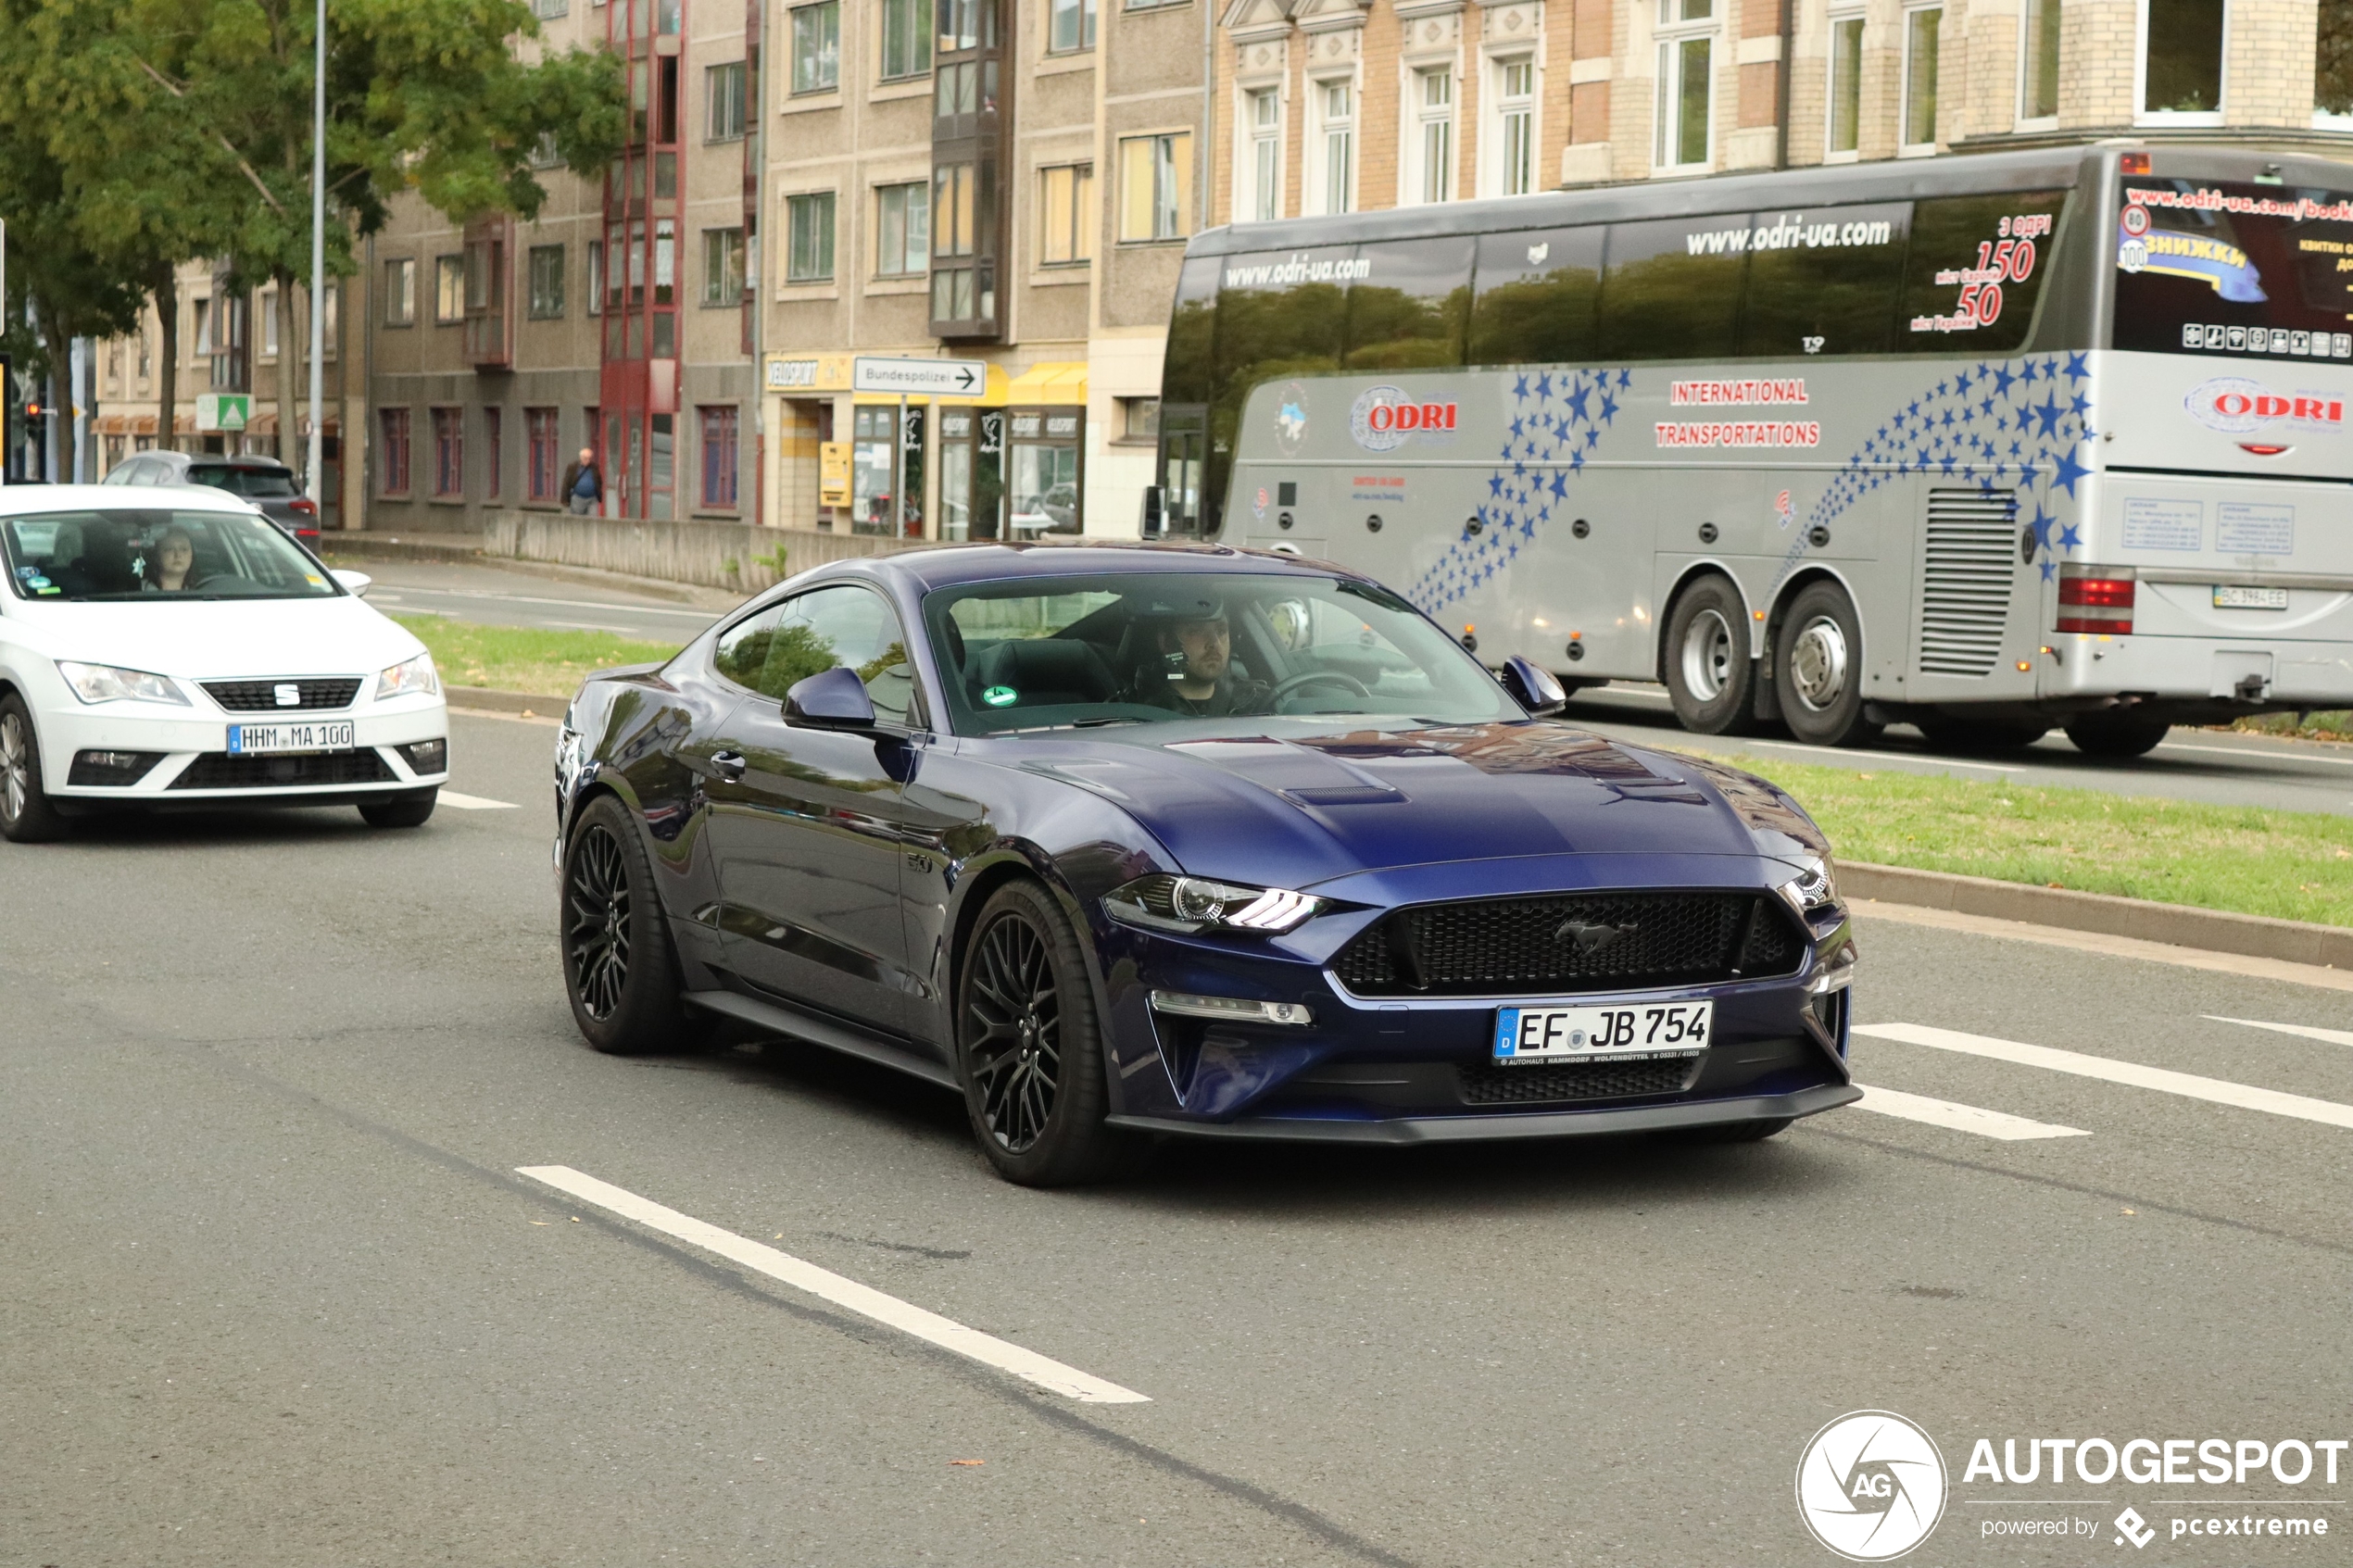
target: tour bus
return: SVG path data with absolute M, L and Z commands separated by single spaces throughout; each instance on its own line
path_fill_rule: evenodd
M 1947 746 L 2023 745 L 2058 724 L 2088 753 L 2141 755 L 2174 724 L 2353 705 L 2353 169 L 2320 159 L 2196 146 L 2104 144 L 1728 176 L 1226 227 L 1195 237 L 1184 261 L 1165 364 L 1157 505 L 1164 531 L 1335 560 L 1386 580 L 1492 664 L 1521 654 L 1579 685 L 1660 680 L 1684 726 L 1715 734 L 1779 720 L 1802 740 L 1845 745 L 1906 721 Z

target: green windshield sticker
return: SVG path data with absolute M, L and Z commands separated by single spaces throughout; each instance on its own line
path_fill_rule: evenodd
M 992 707 L 1000 708 L 1014 703 L 1017 694 L 1013 687 L 1003 685 L 994 685 L 986 689 L 982 695 L 984 702 Z

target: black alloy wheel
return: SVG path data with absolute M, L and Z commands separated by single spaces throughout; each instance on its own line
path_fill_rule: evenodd
M 69 824 L 45 794 L 39 744 L 30 710 L 19 696 L 12 693 L 0 697 L 0 834 L 16 843 L 44 842 L 64 836 Z
M 579 1031 L 596 1049 L 611 1054 L 638 1054 L 673 1047 L 687 1039 L 690 1022 L 682 1005 L 677 969 L 645 850 L 627 808 L 613 796 L 600 796 L 584 809 L 566 844 L 561 887 L 560 946 L 567 993 Z
M 1053 1187 L 1101 1179 L 1125 1165 L 1134 1144 L 1105 1124 L 1108 1096 L 1093 988 L 1073 926 L 1051 893 L 1038 883 L 1009 882 L 991 896 L 975 922 L 960 976 L 957 1018 L 960 1073 L 975 1134 L 998 1173 L 1020 1185 Z

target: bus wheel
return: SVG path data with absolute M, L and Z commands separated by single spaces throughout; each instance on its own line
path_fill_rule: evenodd
M 1800 741 L 1825 746 L 1841 746 L 1870 738 L 1879 729 L 1864 720 L 1860 664 L 1861 642 L 1858 619 L 1845 592 L 1834 583 L 1819 582 L 1802 589 L 1791 603 L 1775 638 L 1774 677 L 1780 711 L 1792 734 Z
M 2085 715 L 2070 721 L 2064 728 L 2069 739 L 2084 754 L 2103 758 L 2128 759 L 2145 755 L 2162 741 L 2171 729 L 2167 723 L 2146 721 L 2130 721 L 2101 715 Z
M 1678 598 L 1668 621 L 1664 673 L 1677 719 L 1684 729 L 1700 734 L 1723 734 L 1745 730 L 1751 722 L 1752 660 L 1749 656 L 1745 611 L 1738 593 L 1727 578 L 1712 574 L 1696 580 Z

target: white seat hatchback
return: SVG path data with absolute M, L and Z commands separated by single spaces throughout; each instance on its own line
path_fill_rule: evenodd
M 431 659 L 418 639 L 359 598 L 365 576 L 330 571 L 255 508 L 217 490 L 197 487 L 21 486 L 0 490 L 0 833 L 19 842 L 57 837 L 74 817 L 112 809 L 268 804 L 354 806 L 376 827 L 413 827 L 428 820 L 447 771 L 447 714 Z

